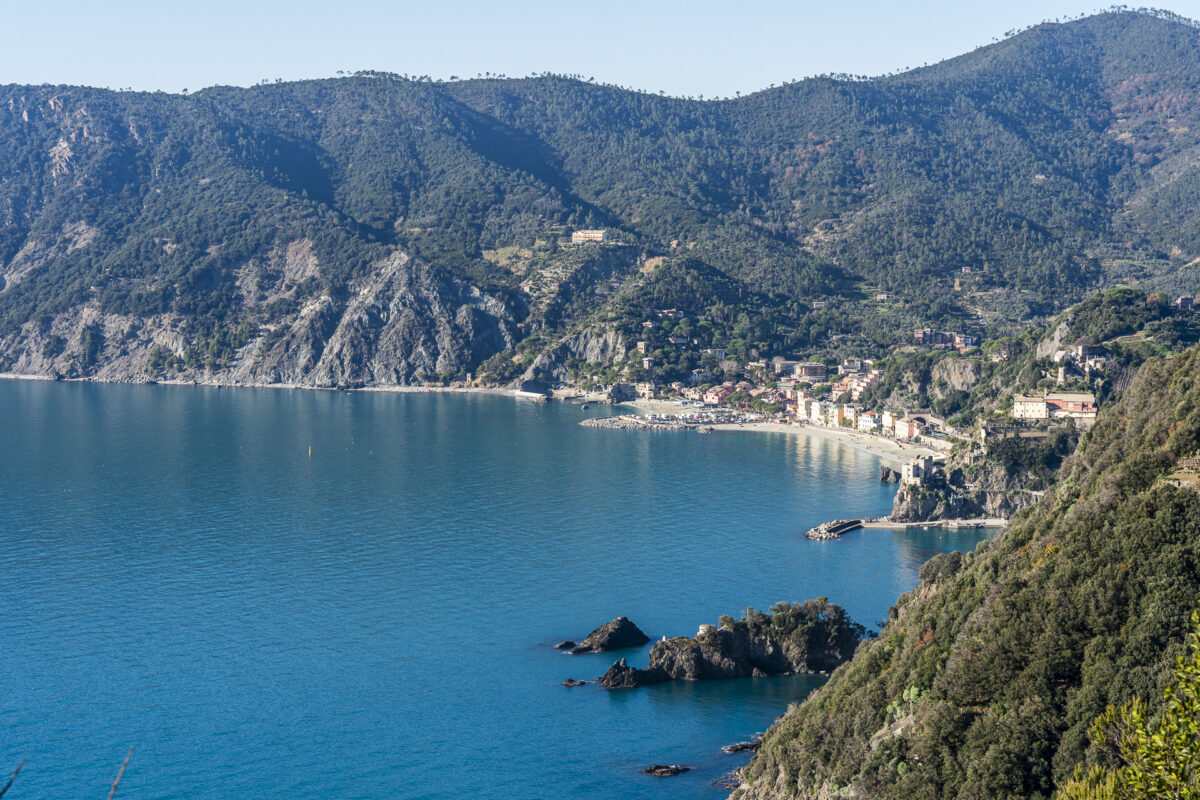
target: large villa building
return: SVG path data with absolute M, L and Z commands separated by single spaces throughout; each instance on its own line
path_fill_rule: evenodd
M 1097 413 L 1096 397 L 1091 393 L 1043 393 L 1039 395 L 1013 395 L 1012 415 L 1014 419 L 1041 421 L 1066 418 L 1072 418 L 1086 425 L 1094 421 Z

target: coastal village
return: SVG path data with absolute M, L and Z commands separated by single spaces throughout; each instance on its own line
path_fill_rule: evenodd
M 711 338 L 680 335 L 686 315 L 677 308 L 659 308 L 647 316 L 619 374 L 626 379 L 584 388 L 564 387 L 558 397 L 634 405 L 637 413 L 588 419 L 580 423 L 590 427 L 711 432 L 723 429 L 790 431 L 841 437 L 850 445 L 876 453 L 897 466 L 883 468 L 881 479 L 900 483 L 901 493 L 948 494 L 951 505 L 963 501 L 948 484 L 952 473 L 987 461 L 989 452 L 1010 438 L 1033 448 L 1066 432 L 1075 435 L 1090 428 L 1096 419 L 1107 379 L 1119 374 L 1120 364 L 1106 347 L 1085 340 L 1059 344 L 1048 352 L 1025 353 L 1034 360 L 1035 390 L 1004 392 L 972 415 L 937 413 L 932 404 L 912 405 L 896 401 L 904 395 L 882 385 L 889 358 L 846 357 L 835 360 L 825 354 L 739 361 Z M 1004 362 L 1017 357 L 1007 346 L 986 343 L 972 333 L 924 328 L 912 331 L 911 346 L 901 349 L 913 356 L 924 352 L 955 365 Z M 899 524 L 893 519 L 835 520 L 808 531 L 810 538 L 834 538 L 856 527 Z M 956 518 L 954 508 L 934 512 L 946 525 L 1000 524 L 1021 504 L 997 504 L 1003 513 Z M 669 352 L 679 353 L 671 368 L 660 371 L 660 357 Z M 1172 306 L 1187 313 L 1193 308 L 1191 297 L 1178 297 Z M 1015 490 L 1027 504 L 1041 495 L 1028 487 Z M 679 364 L 691 361 L 697 365 L 680 374 Z M 992 508 L 990 499 L 972 508 Z
M 847 358 L 834 365 L 819 360 L 793 360 L 780 357 L 739 365 L 743 379 L 719 381 L 712 367 L 693 368 L 686 381 L 657 382 L 651 343 L 646 338 L 636 342 L 644 380 L 599 387 L 608 402 L 631 403 L 651 412 L 644 415 L 602 418 L 591 422 L 600 427 L 692 428 L 755 423 L 802 426 L 868 436 L 910 446 L 906 452 L 948 453 L 956 444 L 1021 429 L 1021 436 L 1034 437 L 1051 426 L 1067 421 L 1084 430 L 1096 419 L 1098 405 L 1094 392 L 1070 391 L 1012 395 L 1008 426 L 984 425 L 976 432 L 961 429 L 927 410 L 896 407 L 868 408 L 858 401 L 883 375 L 870 358 Z M 1079 374 L 1087 378 L 1102 375 L 1108 358 L 1103 348 L 1079 346 L 1054 353 L 1060 384 Z M 925 329 L 914 331 L 914 342 L 936 349 L 951 349 L 963 354 L 980 343 L 977 336 Z M 905 467 L 904 482 L 918 483 L 931 472 L 926 461 L 919 459 Z M 657 328 L 663 320 L 682 317 L 677 309 L 660 309 L 643 325 L 648 332 Z M 705 347 L 700 354 L 706 359 L 729 364 L 723 349 Z M 697 346 L 697 342 L 671 336 L 665 342 L 672 347 Z M 563 390 L 564 399 L 574 396 L 574 389 Z

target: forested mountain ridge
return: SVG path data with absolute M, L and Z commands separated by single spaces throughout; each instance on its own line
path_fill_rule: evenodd
M 545 352 L 555 361 L 605 359 L 631 345 L 629 334 L 651 306 L 678 306 L 703 322 L 739 357 L 820 348 L 832 339 L 867 348 L 896 343 L 911 324 L 949 322 L 1008 330 L 1019 320 L 1052 313 L 1099 286 L 1131 281 L 1171 291 L 1200 290 L 1200 223 L 1192 212 L 1200 196 L 1200 34 L 1190 23 L 1143 13 L 1113 12 L 1065 24 L 1046 24 L 942 64 L 872 80 L 812 78 L 725 102 L 668 98 L 559 77 L 438 83 L 379 74 L 172 95 L 55 86 L 0 87 L 0 371 L 137 380 L 174 376 L 209 381 L 383 384 L 462 376 L 503 350 L 482 372 L 493 381 L 517 377 Z M 608 228 L 612 243 L 570 247 L 564 237 L 581 226 Z
M 1020 514 L 996 539 L 967 554 L 940 554 L 921 568 L 921 586 L 898 600 L 878 638 L 864 643 L 814 696 L 794 707 L 767 734 L 735 798 L 1048 798 L 1072 776 L 1075 766 L 1105 761 L 1106 755 L 1089 749 L 1087 730 L 1104 709 L 1140 698 L 1157 714 L 1190 617 L 1200 599 L 1200 495 L 1194 469 L 1200 455 L 1200 347 L 1170 358 L 1147 361 L 1119 402 L 1103 410 L 1041 503 Z

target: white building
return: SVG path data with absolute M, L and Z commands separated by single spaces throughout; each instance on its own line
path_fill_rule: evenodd
M 860 431 L 867 432 L 873 432 L 879 430 L 881 426 L 879 414 L 875 412 L 867 411 L 858 416 L 857 426 Z
M 1016 394 L 1013 398 L 1012 415 L 1014 419 L 1045 420 L 1049 418 L 1049 405 L 1046 400 L 1045 396 L 1039 396 Z

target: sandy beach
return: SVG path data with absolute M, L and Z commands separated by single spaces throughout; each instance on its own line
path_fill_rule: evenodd
M 848 429 L 838 429 L 800 424 L 760 422 L 712 426 L 715 431 L 756 432 L 806 436 L 835 440 L 849 447 L 873 454 L 894 463 L 905 463 L 920 455 L 940 456 L 938 451 L 917 444 L 901 442 Z M 626 404 L 637 408 L 641 414 L 684 414 L 697 409 L 672 400 L 652 400 L 640 399 Z
M 849 447 L 869 453 L 897 464 L 905 463 L 921 455 L 940 455 L 936 451 L 917 444 L 906 443 L 867 434 L 845 430 L 805 425 L 760 422 L 735 425 L 713 425 L 715 431 L 744 431 L 806 436 L 835 440 Z

